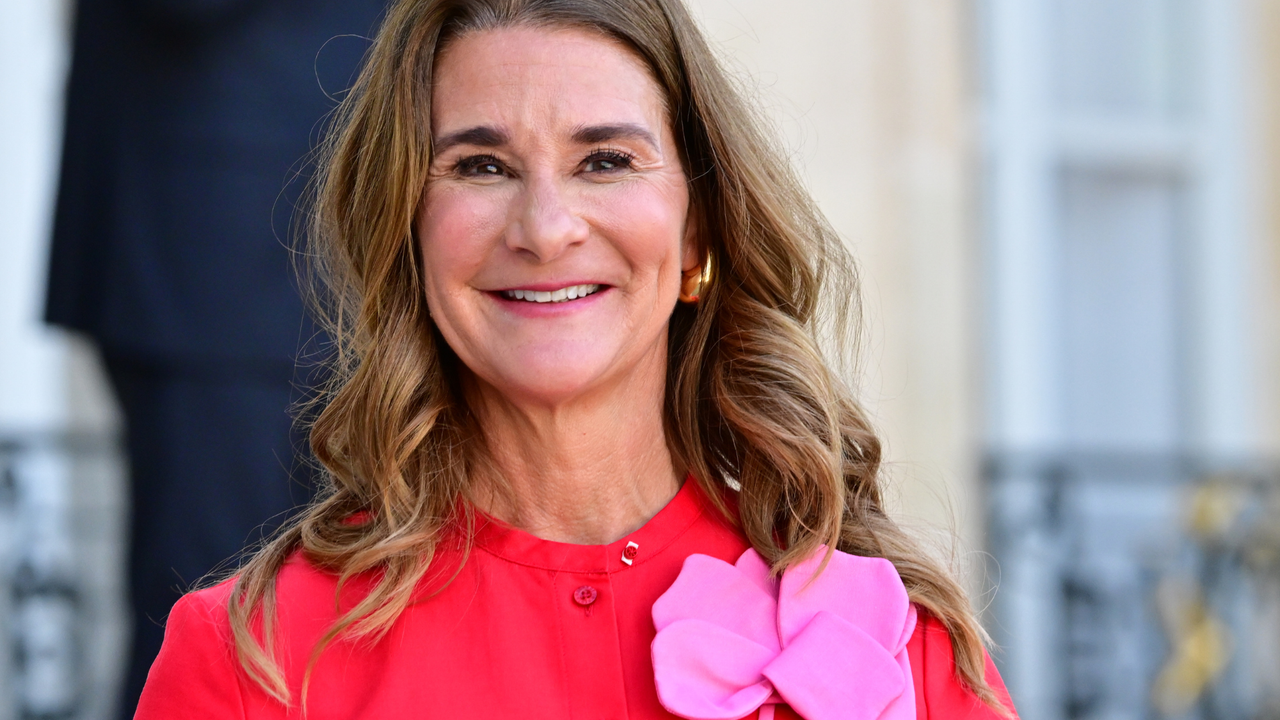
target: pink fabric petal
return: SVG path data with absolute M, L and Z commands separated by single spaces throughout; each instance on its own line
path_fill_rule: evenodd
M 778 592 L 778 580 L 771 576 L 771 568 L 754 549 L 748 549 L 737 561 L 734 566 L 768 595 L 776 600 Z
M 729 720 L 746 716 L 767 703 L 785 701 L 807 720 L 914 720 L 915 712 L 911 667 L 904 647 L 914 631 L 916 615 L 894 566 L 885 560 L 834 552 L 820 575 L 814 576 L 828 549 L 822 546 L 814 556 L 786 570 L 780 581 L 771 578 L 768 564 L 752 549 L 743 554 L 734 566 L 706 556 L 690 555 L 674 585 L 652 606 L 657 634 L 653 643 L 655 681 L 661 702 L 671 713 L 693 720 Z
M 904 650 L 914 632 L 918 619 L 916 607 L 912 604 L 908 603 L 908 611 L 906 621 L 904 622 L 902 632 L 897 643 L 890 647 L 890 651 L 896 654 Z
M 832 613 L 820 611 L 777 658 L 764 669 L 763 674 L 772 681 L 783 700 L 807 720 L 871 720 L 885 717 L 881 714 L 889 704 L 903 694 L 906 683 L 901 667 L 882 645 L 858 628 Z
M 831 554 L 830 560 L 820 575 L 814 577 L 826 551 L 824 547 L 810 558 L 787 569 L 782 578 L 779 595 L 778 622 L 783 648 L 822 610 L 831 611 L 860 628 L 893 654 L 897 652 L 910 606 L 909 599 L 896 569 L 888 560 L 856 556 L 837 551 Z
M 903 647 L 894 658 L 902 674 L 905 685 L 904 691 L 896 698 L 892 700 L 880 715 L 880 720 L 916 720 L 915 693 L 909 656 L 904 643 Z M 912 625 L 914 630 L 915 611 L 912 607 Z
M 776 654 L 779 650 L 775 621 L 777 604 L 772 596 L 732 565 L 708 556 L 695 554 L 687 558 L 680 574 L 671 588 L 654 603 L 652 610 L 655 627 L 659 632 L 677 620 L 700 619 L 724 628 L 771 650 Z
M 660 702 L 669 711 L 679 716 L 704 720 L 737 720 L 759 708 L 773 693 L 773 687 L 760 670 L 776 656 L 777 650 L 764 647 L 723 628 L 702 620 L 681 620 L 668 625 L 655 639 L 652 646 L 656 685 Z

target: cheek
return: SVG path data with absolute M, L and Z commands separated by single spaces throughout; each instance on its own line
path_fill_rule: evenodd
M 433 192 L 428 190 L 416 222 L 416 227 L 423 263 L 424 280 L 429 302 L 439 301 L 442 296 L 456 290 L 482 267 L 503 227 L 503 205 L 497 198 L 480 193 L 448 191 Z
M 687 212 L 687 196 L 679 189 L 638 185 L 633 187 L 618 187 L 619 192 L 595 199 L 590 208 L 593 219 L 592 224 L 613 240 L 621 251 L 630 259 L 633 267 L 642 272 L 658 273 L 660 282 L 671 284 L 665 276 L 671 274 L 678 276 Z

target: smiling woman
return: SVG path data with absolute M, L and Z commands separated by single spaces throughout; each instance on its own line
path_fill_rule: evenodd
M 1012 708 L 981 644 L 982 634 L 958 585 L 884 515 L 878 484 L 879 444 L 854 398 L 818 350 L 819 327 L 845 337 L 857 294 L 851 259 L 732 89 L 679 0 L 402 0 L 393 6 L 323 160 L 312 235 L 337 348 L 334 384 L 312 426 L 312 446 L 328 471 L 329 492 L 231 579 L 188 596 L 174 609 L 137 717 L 401 717 L 407 714 L 542 717 L 894 719 L 1013 716 Z

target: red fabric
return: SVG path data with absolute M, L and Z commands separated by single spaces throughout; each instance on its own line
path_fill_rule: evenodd
M 332 643 L 315 664 L 306 703 L 309 720 L 422 717 L 495 718 L 524 717 L 599 720 L 647 720 L 673 718 L 658 704 L 649 649 L 655 633 L 650 614 L 652 603 L 674 582 L 687 555 L 700 552 L 733 563 L 749 546 L 739 532 L 721 519 L 693 482 L 687 482 L 674 500 L 640 530 L 608 546 L 581 546 L 544 541 L 492 521 L 478 528 L 475 546 L 463 564 L 460 548 L 444 547 L 416 599 L 381 642 L 342 640 Z M 170 613 L 164 645 L 152 669 L 135 718 L 142 720 L 237 718 L 260 720 L 303 717 L 299 701 L 303 676 L 314 644 L 343 610 L 368 589 L 367 581 L 349 583 L 335 604 L 336 579 L 296 556 L 287 563 L 278 580 L 280 626 L 277 651 L 295 700 L 288 709 L 270 698 L 244 675 L 235 657 L 226 608 L 231 589 L 229 582 L 185 596 Z M 993 720 L 1000 716 L 981 704 L 954 676 L 950 643 L 938 623 L 924 615 L 909 645 L 919 718 Z M 988 660 L 987 680 L 1003 693 L 1000 677 Z M 626 546 L 638 544 L 632 566 L 622 562 Z M 776 717 L 794 720 L 795 714 L 782 707 Z

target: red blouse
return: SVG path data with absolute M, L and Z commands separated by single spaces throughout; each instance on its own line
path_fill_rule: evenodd
M 655 632 L 650 610 L 655 600 L 673 584 L 687 555 L 701 553 L 733 563 L 750 545 L 716 512 L 694 482 L 687 482 L 674 499 L 644 527 L 608 546 L 582 546 L 545 541 L 492 521 L 481 525 L 465 563 L 459 548 L 443 547 L 415 600 L 381 641 L 336 640 L 315 663 L 306 702 L 310 720 L 423 717 L 495 718 L 522 717 L 653 720 L 674 718 L 658 704 L 650 651 Z M 298 699 L 312 648 L 338 615 L 368 590 L 367 580 L 350 582 L 335 604 L 336 578 L 294 555 L 278 576 L 279 632 L 276 651 L 295 701 L 287 708 L 269 697 L 242 672 L 235 657 L 227 611 L 231 581 L 183 597 L 169 616 L 164 645 L 151 671 L 135 717 L 141 720 L 218 718 L 275 719 L 303 717 Z M 923 613 L 908 646 L 919 718 L 994 720 L 998 717 L 956 679 L 949 639 L 939 622 Z M 987 682 L 1007 699 L 1001 679 L 988 658 Z M 775 715 L 779 720 L 796 717 L 784 707 Z

